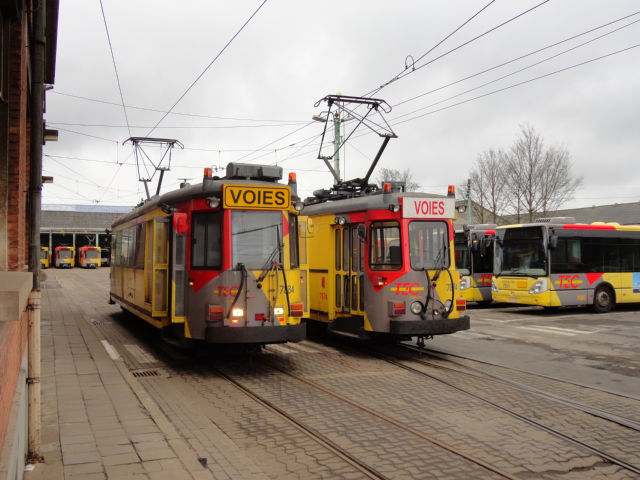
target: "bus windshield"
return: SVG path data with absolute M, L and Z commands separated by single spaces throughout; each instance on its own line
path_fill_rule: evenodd
M 233 210 L 232 215 L 232 265 L 235 266 L 239 263 L 244 263 L 247 269 L 257 270 L 265 267 L 270 258 L 282 263 L 282 247 L 283 230 L 282 213 L 278 211 L 255 211 Z
M 497 248 L 495 254 L 495 273 L 499 275 L 540 276 L 546 274 L 546 253 L 544 238 L 544 227 L 527 227 L 506 229 L 504 236 L 501 243 L 497 243 Z
M 461 275 L 471 275 L 471 269 L 470 254 L 468 244 L 464 233 L 456 233 L 454 247 L 455 245 L 455 259 L 456 267 Z
M 450 262 L 450 251 L 449 247 L 450 241 L 448 233 L 448 224 L 440 221 L 412 221 L 409 225 L 409 237 L 411 266 L 414 270 L 433 269 L 442 269 L 448 267 Z

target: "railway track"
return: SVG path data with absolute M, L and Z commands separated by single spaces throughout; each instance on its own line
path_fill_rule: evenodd
M 574 437 L 501 405 L 496 402 L 474 392 L 469 388 L 463 388 L 438 376 L 411 366 L 378 350 L 370 350 L 372 354 L 398 367 L 419 375 L 435 380 L 463 393 L 481 401 L 517 419 L 576 445 L 610 462 L 640 476 L 640 465 L 636 465 L 609 453 L 600 448 Z M 489 379 L 502 383 L 525 393 L 533 394 L 550 401 L 593 415 L 634 431 L 640 432 L 640 424 L 633 420 L 626 418 L 555 395 L 548 392 L 543 392 L 520 383 L 492 374 L 468 367 L 473 372 L 465 372 L 459 369 L 417 359 L 411 359 L 410 361 L 438 370 L 458 373 L 463 375 Z M 421 349 L 412 349 L 412 351 L 421 351 Z
M 284 375 L 332 397 L 371 416 L 422 440 L 438 447 L 469 462 L 474 464 L 499 477 L 512 480 L 519 478 L 497 467 L 473 457 L 454 447 L 446 444 L 390 417 L 381 412 L 375 411 L 358 402 L 354 401 L 319 384 L 295 374 L 269 362 L 264 364 L 280 374 Z M 297 428 L 365 474 L 368 478 L 386 480 L 390 478 L 348 451 L 299 419 L 284 410 L 262 396 L 254 390 L 244 385 L 242 381 L 237 379 L 210 363 L 210 367 L 214 369 L 216 373 L 264 407 L 275 413 Z

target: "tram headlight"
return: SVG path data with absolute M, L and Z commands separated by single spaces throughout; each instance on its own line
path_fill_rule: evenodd
M 397 213 L 400 211 L 400 205 L 398 204 L 390 204 L 388 208 L 390 212 Z
M 414 315 L 418 315 L 422 313 L 424 308 L 423 304 L 419 301 L 413 301 L 410 306 L 410 310 Z
M 220 204 L 220 199 L 216 197 L 208 197 L 206 200 L 207 205 L 211 208 L 214 209 L 218 208 Z
M 235 317 L 243 317 L 244 315 L 244 310 L 241 308 L 234 308 L 232 311 L 232 316 Z
M 460 284 L 460 290 L 462 291 L 470 288 L 471 286 L 470 277 L 466 276 L 464 277 L 462 277 Z
M 452 304 L 451 300 L 447 300 L 444 304 L 445 308 L 445 310 L 449 311 L 451 308 Z
M 495 281 L 495 278 L 492 278 L 491 285 L 491 291 L 494 292 L 498 292 L 499 290 Z
M 284 308 L 282 307 L 275 307 L 274 310 L 274 315 L 279 316 L 280 316 L 284 315 Z
M 548 283 L 546 278 L 542 278 L 544 279 L 538 279 L 533 285 L 529 291 L 530 294 L 539 294 L 547 291 L 548 289 Z
M 304 204 L 301 202 L 295 202 L 294 205 L 294 209 L 299 212 L 303 210 Z

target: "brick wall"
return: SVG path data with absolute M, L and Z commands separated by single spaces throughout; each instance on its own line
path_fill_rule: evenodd
M 0 322 L 0 365 L 3 365 L 0 369 L 0 453 L 3 449 L 7 426 L 9 422 L 11 409 L 13 405 L 14 395 L 21 362 L 26 347 L 27 337 L 27 313 L 25 312 L 20 320 L 9 322 Z
M 27 74 L 26 63 L 27 59 L 24 35 L 21 22 L 12 26 L 9 65 L 9 119 L 8 152 L 8 251 L 8 269 L 16 271 L 28 271 L 28 217 L 27 202 L 29 183 L 28 169 L 29 163 L 27 153 L 28 134 L 27 125 Z
M 2 175 L 0 191 L 6 188 L 6 237 L 0 240 L 6 242 L 6 268 L 10 271 L 27 271 L 29 255 L 29 221 L 30 215 L 28 199 L 30 162 L 29 153 L 30 132 L 27 103 L 28 95 L 27 56 L 23 17 L 11 20 L 9 45 L 2 65 L 9 70 L 7 90 L 8 101 L 6 143 L 1 147 L 7 151 L 6 175 Z M 27 332 L 28 324 L 27 315 L 24 311 L 19 318 L 0 321 L 0 453 L 7 442 L 7 438 L 13 438 L 15 433 L 7 431 L 24 353 L 27 347 Z

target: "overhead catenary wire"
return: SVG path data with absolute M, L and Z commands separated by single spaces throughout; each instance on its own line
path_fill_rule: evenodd
M 628 24 L 574 46 L 561 52 L 555 54 L 523 67 L 477 86 L 432 104 L 398 116 L 392 120 L 399 120 L 399 119 L 448 101 L 474 91 L 478 90 L 487 86 L 498 82 L 544 63 L 589 44 L 601 39 L 631 25 L 640 22 L 640 18 Z M 395 105 L 400 105 L 406 103 L 405 101 Z M 478 75 L 474 75 L 466 78 L 471 78 Z M 431 90 L 433 92 L 441 89 Z M 483 72 L 489 71 L 488 69 Z
M 489 72 L 511 64 L 528 57 L 576 39 L 583 36 L 637 15 L 640 14 L 640 10 L 633 13 L 601 25 L 597 26 L 578 34 L 569 37 L 541 48 L 532 51 L 496 65 L 467 76 L 431 90 L 396 103 L 392 107 L 397 107 L 406 103 L 455 85 Z M 637 23 L 636 21 L 630 23 L 609 32 L 581 45 L 582 46 L 595 40 Z
M 267 2 L 267 0 L 263 0 L 261 4 L 257 8 L 219 52 L 189 86 L 185 91 L 167 111 L 147 134 L 148 138 L 153 132 L 179 103 L 205 74 L 209 69 L 225 51 L 250 22 L 257 14 Z
M 120 95 L 121 100 L 128 131 L 131 137 L 131 131 L 129 126 L 129 122 L 126 109 L 124 98 L 120 81 L 116 64 L 115 57 L 110 36 L 105 13 L 102 0 L 100 0 L 100 5 L 107 38 L 115 73 L 118 88 Z
M 388 85 L 405 77 L 431 64 L 483 37 L 521 17 L 549 2 L 551 0 L 543 0 L 543 1 L 503 22 L 480 34 L 470 39 L 421 65 L 416 67 L 415 66 L 410 70 L 406 69 L 391 80 L 382 85 L 372 92 L 377 92 Z M 426 54 L 419 58 L 423 59 Z M 483 10 L 488 6 L 488 5 L 483 8 Z M 441 41 L 438 45 L 442 43 Z

